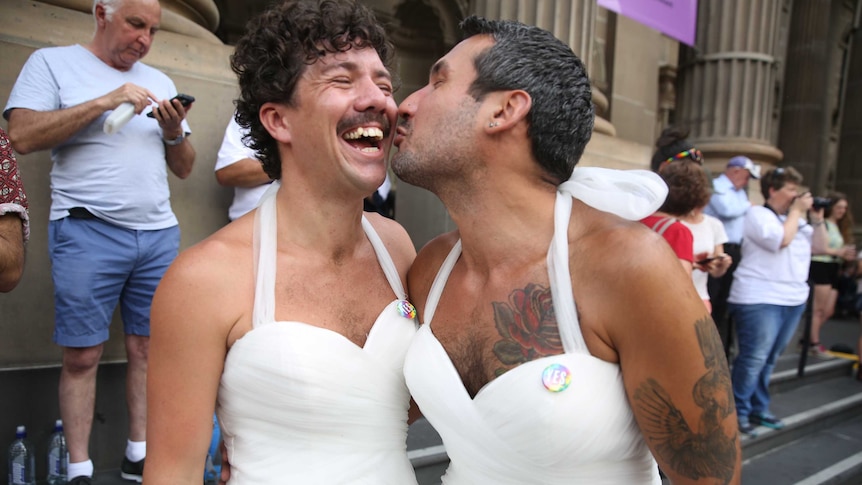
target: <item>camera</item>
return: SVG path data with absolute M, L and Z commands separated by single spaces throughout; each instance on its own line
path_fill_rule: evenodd
M 828 208 L 832 203 L 832 199 L 825 197 L 814 197 L 812 207 L 815 210 L 819 210 Z

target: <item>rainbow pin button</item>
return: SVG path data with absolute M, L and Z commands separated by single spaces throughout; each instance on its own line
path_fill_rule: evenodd
M 412 319 L 416 317 L 416 310 L 414 306 L 410 302 L 406 300 L 402 300 L 398 302 L 397 306 L 399 314 L 403 317 Z
M 550 392 L 561 392 L 568 388 L 571 382 L 571 373 L 566 367 L 560 364 L 551 364 L 545 368 L 542 374 L 542 383 Z

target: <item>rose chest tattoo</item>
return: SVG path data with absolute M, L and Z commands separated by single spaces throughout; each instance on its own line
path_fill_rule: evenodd
M 530 282 L 524 289 L 516 289 L 510 294 L 507 302 L 492 302 L 496 327 L 501 339 L 494 344 L 493 351 L 501 366 L 495 372 L 497 376 L 517 365 L 544 357 L 563 353 L 563 348 L 555 316 L 550 289 Z

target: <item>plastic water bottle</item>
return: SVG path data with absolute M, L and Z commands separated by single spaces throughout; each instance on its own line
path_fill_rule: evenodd
M 216 415 L 213 415 L 213 431 L 212 433 L 210 447 L 207 454 L 205 465 L 204 482 L 207 483 L 213 483 L 217 482 L 220 476 L 221 464 L 221 458 L 219 445 L 221 441 L 221 436 L 220 427 Z
M 108 116 L 103 125 L 103 131 L 107 134 L 113 134 L 120 130 L 135 114 L 135 106 L 131 103 L 125 102 L 121 104 Z
M 26 431 L 25 426 L 18 426 L 16 430 L 16 438 L 10 446 L 8 456 L 8 481 L 9 485 L 35 485 L 35 456 L 33 447 L 30 442 L 26 438 Z
M 55 423 L 54 431 L 50 438 L 48 450 L 48 466 L 47 485 L 63 485 L 67 483 L 68 452 L 65 437 L 63 431 L 62 420 L 57 419 Z

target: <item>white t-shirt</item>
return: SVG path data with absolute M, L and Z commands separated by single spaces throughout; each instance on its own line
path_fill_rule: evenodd
M 726 243 L 728 239 L 724 226 L 720 220 L 707 214 L 703 214 L 703 220 L 698 223 L 692 223 L 681 220 L 684 225 L 690 229 L 693 237 L 693 254 L 696 256 L 705 252 L 712 256 L 714 252 L 715 246 Z M 694 267 L 692 274 L 692 279 L 695 287 L 700 297 L 705 300 L 709 300 L 709 296 L 707 288 L 708 278 L 708 273 Z
M 242 137 L 248 133 L 235 120 L 232 116 L 226 128 L 221 147 L 218 152 L 215 170 L 216 171 L 231 165 L 245 158 L 256 159 L 256 153 L 242 142 Z M 263 184 L 256 187 L 234 187 L 234 197 L 228 213 L 230 220 L 235 220 L 255 208 L 263 194 L 270 184 Z
M 52 221 L 68 216 L 68 208 L 84 207 L 103 220 L 121 227 L 137 230 L 155 230 L 177 225 L 177 220 L 170 206 L 165 147 L 162 141 L 162 131 L 157 121 L 142 114 L 135 116 L 114 135 L 103 133 L 104 120 L 113 112 L 109 110 L 50 152 L 52 158 L 51 183 L 52 203 L 49 217 Z M 5 118 L 13 108 L 25 108 L 37 111 L 51 111 L 69 108 L 94 99 L 129 83 L 145 87 L 161 99 L 169 99 L 177 94 L 175 85 L 165 74 L 138 61 L 127 71 L 120 71 L 109 66 L 81 45 L 39 49 L 33 53 L 25 64 L 12 90 L 4 112 Z M 184 132 L 191 133 L 188 124 L 183 121 Z
M 769 208 L 762 206 L 752 206 L 745 216 L 741 254 L 741 261 L 735 271 L 728 302 L 738 304 L 767 304 L 787 306 L 797 306 L 806 302 L 809 294 L 808 277 L 810 264 L 813 229 L 808 223 L 800 219 L 798 231 L 791 243 L 784 248 L 780 247 L 784 234 L 783 224 L 786 219 L 784 215 L 779 216 Z

